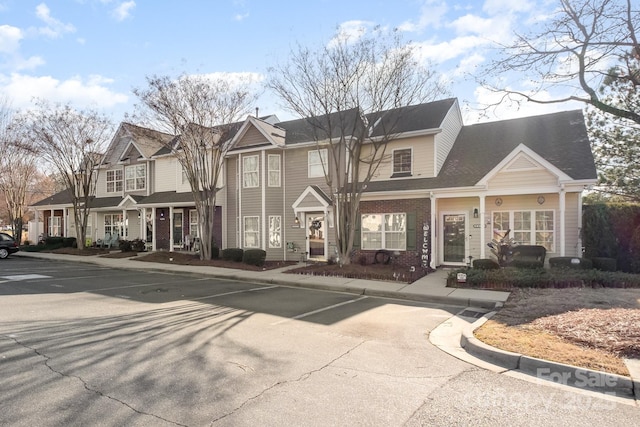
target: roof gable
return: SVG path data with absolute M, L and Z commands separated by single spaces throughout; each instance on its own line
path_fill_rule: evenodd
M 249 116 L 242 125 L 233 138 L 231 143 L 234 149 L 244 148 L 269 144 L 279 147 L 283 147 L 285 143 L 285 139 L 286 131 L 273 124 L 255 117 Z

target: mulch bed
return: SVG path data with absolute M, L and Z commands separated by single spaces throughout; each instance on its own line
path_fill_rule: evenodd
M 208 266 L 223 268 L 229 268 L 250 271 L 262 271 L 269 270 L 297 264 L 297 262 L 291 261 L 266 261 L 263 266 L 259 266 L 251 265 L 240 262 L 228 261 L 219 259 L 207 260 L 201 260 L 197 254 L 177 252 L 160 251 L 146 254 L 142 253 L 133 260 L 138 261 L 149 262 L 170 263 L 183 265 Z

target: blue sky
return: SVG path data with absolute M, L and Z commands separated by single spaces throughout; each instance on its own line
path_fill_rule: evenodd
M 126 112 L 131 113 L 136 100 L 130 89 L 144 86 L 146 75 L 177 75 L 181 73 L 224 73 L 232 78 L 235 73 L 249 73 L 258 81 L 264 78 L 268 67 L 285 60 L 295 43 L 316 47 L 328 43 L 338 30 L 345 32 L 370 29 L 377 25 L 400 29 L 406 41 L 418 45 L 421 59 L 433 61 L 442 77 L 451 81 L 451 92 L 464 105 L 474 106 L 489 101 L 493 96 L 478 87 L 468 75 L 492 56 L 492 42 L 508 42 L 514 30 L 526 31 L 531 22 L 542 22 L 558 3 L 553 1 L 473 0 L 448 1 L 444 0 L 297 0 L 293 1 L 233 0 L 0 0 L 0 93 L 8 97 L 15 108 L 28 108 L 33 97 L 102 110 L 118 123 Z M 502 119 L 580 107 L 575 105 L 544 106 L 528 104 L 518 110 L 511 107 L 500 108 L 490 119 Z M 278 105 L 274 96 L 267 92 L 257 102 L 261 114 L 276 113 L 282 120 L 292 117 Z M 480 120 L 478 111 L 465 108 L 465 123 L 470 124 Z

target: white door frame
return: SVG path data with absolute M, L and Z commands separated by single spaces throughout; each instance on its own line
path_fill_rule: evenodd
M 467 211 L 461 210 L 456 210 L 454 211 L 439 211 L 438 216 L 440 225 L 438 231 L 440 236 L 438 240 L 439 256 L 439 264 L 466 266 L 470 252 L 469 243 L 469 216 Z M 444 259 L 445 255 L 444 250 L 444 243 L 445 235 L 444 231 L 445 225 L 444 217 L 447 215 L 456 215 L 464 217 L 464 223 L 465 227 L 464 232 L 464 240 L 465 244 L 464 253 L 464 259 L 460 262 L 450 262 L 452 261 L 445 262 Z

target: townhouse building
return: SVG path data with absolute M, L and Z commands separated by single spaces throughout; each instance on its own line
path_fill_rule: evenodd
M 379 250 L 391 251 L 404 264 L 419 267 L 466 265 L 471 259 L 489 258 L 488 242 L 508 230 L 519 244 L 544 245 L 549 256 L 581 256 L 582 192 L 596 183 L 596 171 L 582 112 L 570 111 L 464 126 L 457 99 L 442 100 L 378 113 L 379 121 L 393 119 L 395 126 L 392 139 L 386 142 L 387 158 L 363 191 L 353 256 L 367 256 L 371 261 Z M 249 117 L 234 126 L 230 150 L 225 158 L 221 189 L 217 197 L 215 239 L 218 247 L 263 248 L 269 260 L 327 260 L 335 255 L 335 211 L 324 175 L 323 163 L 329 161 L 328 149 L 315 141 L 309 119 L 281 121 L 275 116 Z M 88 239 L 93 243 L 117 239 L 145 239 L 150 250 L 193 250 L 198 237 L 198 219 L 191 193 L 180 164 L 166 145 L 176 137 L 123 122 L 116 131 L 99 169 L 96 195 L 93 200 Z M 75 236 L 68 193 L 62 192 L 33 205 L 47 235 Z

